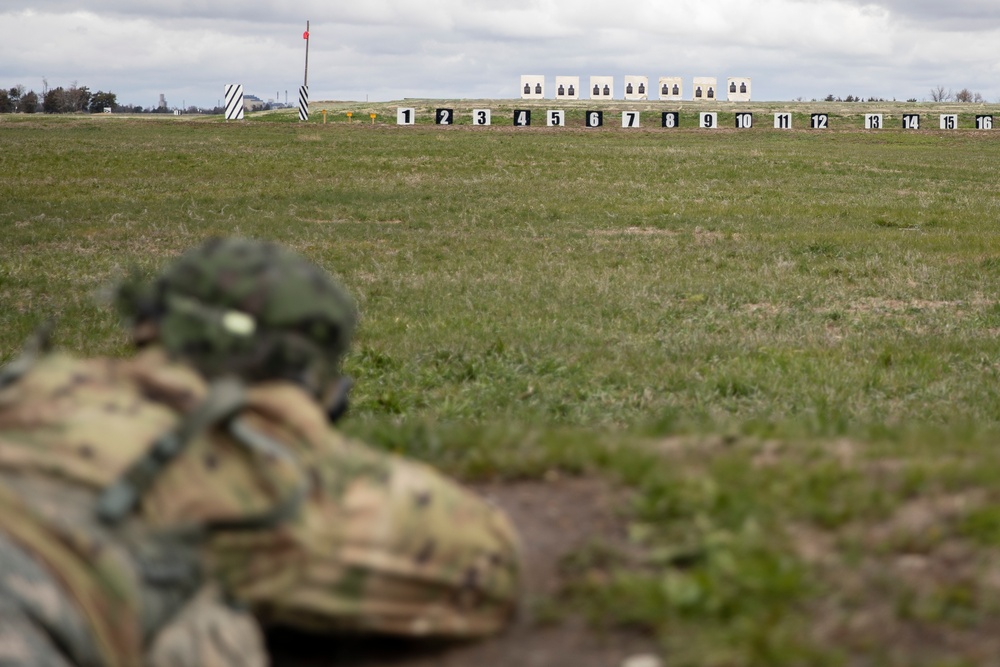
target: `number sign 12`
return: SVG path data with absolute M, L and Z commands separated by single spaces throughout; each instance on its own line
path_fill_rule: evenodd
M 813 129 L 829 129 L 829 115 L 824 113 L 812 113 L 810 119 L 810 127 Z

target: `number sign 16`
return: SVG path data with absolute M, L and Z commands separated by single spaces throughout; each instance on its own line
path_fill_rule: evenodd
M 993 129 L 993 115 L 976 115 L 976 129 L 983 130 L 989 130 Z

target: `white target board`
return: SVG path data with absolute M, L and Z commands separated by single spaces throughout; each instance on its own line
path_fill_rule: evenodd
M 788 112 L 776 112 L 774 115 L 774 129 L 792 129 L 792 114 Z
M 920 130 L 920 114 L 906 113 L 902 115 L 902 126 L 904 130 Z
M 555 96 L 557 100 L 575 100 L 579 99 L 580 81 L 580 77 L 576 76 L 555 76 L 555 83 L 556 89 Z
M 636 101 L 648 100 L 648 77 L 644 76 L 630 75 L 626 75 L 624 81 L 625 85 L 624 90 L 624 96 L 625 100 Z
M 397 125 L 414 125 L 415 121 L 415 108 L 397 108 Z
M 659 87 L 659 100 L 679 101 L 683 99 L 683 82 L 681 77 L 674 77 L 660 77 L 658 85 Z
M 544 75 L 522 75 L 520 89 L 521 99 L 544 99 Z
M 993 130 L 993 115 L 977 115 L 975 121 L 976 125 L 976 129 L 981 130 Z
M 825 113 L 813 113 L 810 117 L 810 127 L 813 129 L 829 129 L 829 115 Z
M 716 129 L 718 126 L 718 116 L 717 112 L 700 112 L 699 117 L 699 127 L 705 129 Z
M 613 99 L 614 95 L 614 77 L 610 76 L 591 76 L 589 88 L 590 92 L 590 98 L 596 100 L 600 99 L 607 100 Z
M 244 119 L 244 101 L 243 86 L 240 84 L 230 84 L 225 86 L 225 118 L 227 121 L 232 120 L 240 120 Z
M 875 130 L 883 128 L 883 114 L 865 114 L 865 129 Z
M 491 109 L 472 109 L 472 124 L 476 126 L 487 126 L 491 125 Z
M 696 101 L 715 101 L 717 98 L 717 79 L 714 77 L 694 77 L 693 82 L 693 95 L 692 99 Z
M 603 126 L 603 111 L 597 110 L 587 110 L 585 120 L 586 127 L 591 128 Z
M 550 127 L 565 127 L 565 110 L 548 110 L 546 114 L 546 125 Z
M 640 127 L 640 111 L 622 111 L 622 128 L 636 128 Z
M 513 113 L 513 125 L 516 127 L 527 127 L 531 125 L 531 111 L 524 109 L 515 109 Z
M 736 129 L 751 129 L 753 126 L 753 114 L 749 112 L 737 112 L 734 116 L 734 122 Z
M 751 101 L 751 79 L 746 77 L 731 77 L 727 79 L 727 97 L 728 101 L 747 102 Z
M 453 125 L 455 117 L 454 114 L 454 109 L 450 108 L 437 108 L 435 111 L 435 123 L 438 125 Z
M 958 128 L 958 114 L 940 114 L 940 130 L 954 130 Z
M 679 112 L 663 112 L 661 115 L 661 127 L 669 129 L 674 129 L 679 127 L 680 123 L 680 116 Z

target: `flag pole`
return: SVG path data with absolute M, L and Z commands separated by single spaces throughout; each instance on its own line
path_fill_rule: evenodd
M 307 23 L 306 30 L 304 35 L 306 42 L 305 61 L 304 86 L 308 86 L 308 66 L 309 44 L 309 31 L 310 23 L 307 19 Z

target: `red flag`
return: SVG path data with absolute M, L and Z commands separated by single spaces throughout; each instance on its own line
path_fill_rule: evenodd
M 309 38 L 309 32 L 307 31 L 306 30 L 303 34 L 303 39 L 308 40 Z

